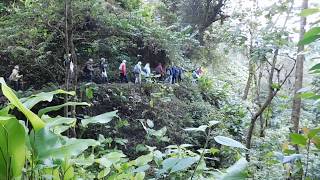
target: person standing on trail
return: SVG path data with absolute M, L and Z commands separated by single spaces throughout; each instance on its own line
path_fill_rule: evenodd
M 120 82 L 122 83 L 124 80 L 127 84 L 128 82 L 127 75 L 126 64 L 126 60 L 123 60 L 119 67 L 120 73 Z
M 199 77 L 201 77 L 203 75 L 204 71 L 203 72 L 202 67 L 198 67 L 200 68 L 197 68 L 196 72 Z
M 171 85 L 172 81 L 172 68 L 171 67 L 167 67 L 166 70 L 166 77 L 165 81 L 166 83 L 170 83 Z
M 194 78 L 194 84 L 197 80 L 198 82 L 198 80 L 203 74 L 204 73 L 201 67 L 200 67 L 196 69 L 195 69 L 192 74 L 193 80 Z
M 134 67 L 133 71 L 135 76 L 135 84 L 141 84 L 141 75 L 142 71 L 141 66 L 142 63 L 139 61 Z
M 151 70 L 150 65 L 148 62 L 143 69 L 144 73 L 144 75 L 146 79 L 147 82 L 150 82 L 151 81 L 150 77 L 151 79 Z
M 93 60 L 91 57 L 86 63 L 84 69 L 84 73 L 87 80 L 87 81 L 92 82 L 93 80 L 93 75 L 94 71 L 93 64 Z
M 100 70 L 102 83 L 109 83 L 107 72 L 108 67 L 108 63 L 107 63 L 105 58 L 101 58 L 100 65 Z
M 178 82 L 182 82 L 183 70 L 183 68 L 181 67 L 177 67 L 178 72 L 177 79 Z
M 13 85 L 14 89 L 14 90 L 18 91 L 19 89 L 20 80 L 23 76 L 24 75 L 19 75 L 19 67 L 17 64 L 12 71 L 11 76 L 10 74 L 9 79 Z
M 145 73 L 145 77 L 147 77 L 147 78 L 151 76 L 151 71 L 149 62 L 148 64 L 147 62 L 144 68 Z
M 72 59 L 72 54 L 67 54 L 69 55 L 65 58 L 64 63 L 64 65 L 68 74 L 67 75 L 68 80 L 72 82 L 75 76 L 74 67 L 74 65 Z
M 157 67 L 156 66 L 155 70 L 158 76 L 159 75 L 160 75 L 159 80 L 162 80 L 164 76 L 165 72 L 163 67 L 161 63 L 159 63 Z
M 172 78 L 172 79 L 171 83 L 174 84 L 176 83 L 178 75 L 178 70 L 176 66 L 173 66 L 171 70 Z

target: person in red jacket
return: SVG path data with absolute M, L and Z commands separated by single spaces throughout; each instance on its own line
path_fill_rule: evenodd
M 119 67 L 120 73 L 120 82 L 122 83 L 124 80 L 127 84 L 128 82 L 127 75 L 126 64 L 126 60 L 123 60 Z
M 159 63 L 157 67 L 156 66 L 155 70 L 158 76 L 159 75 L 160 76 L 159 79 L 160 81 L 164 79 L 163 78 L 165 74 L 164 68 L 163 67 L 161 63 Z

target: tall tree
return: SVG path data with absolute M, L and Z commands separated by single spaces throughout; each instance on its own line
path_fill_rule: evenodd
M 196 0 L 198 1 L 192 0 L 185 0 L 181 2 L 182 16 L 182 22 L 191 25 L 194 29 L 198 31 L 198 39 L 202 45 L 204 42 L 204 33 L 207 28 L 211 26 L 214 22 L 219 21 L 224 22 L 222 21 L 229 17 L 230 16 L 226 15 L 223 11 L 224 6 L 225 7 L 227 0 Z
M 303 78 L 303 72 L 305 56 L 301 53 L 304 51 L 304 45 L 299 45 L 298 48 L 297 62 L 295 74 L 294 97 L 292 109 L 291 120 L 293 124 L 293 128 L 294 132 L 298 133 L 299 127 L 299 123 L 301 107 L 301 98 L 299 95 L 298 91 L 302 88 Z M 307 17 L 301 17 L 300 26 L 300 40 L 302 40 L 305 33 L 305 28 L 307 19 L 305 18 Z M 308 0 L 303 0 L 302 5 L 302 10 L 308 8 Z

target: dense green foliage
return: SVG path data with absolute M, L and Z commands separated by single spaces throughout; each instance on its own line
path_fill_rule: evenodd
M 262 179 L 319 179 L 320 130 L 319 125 L 320 80 L 319 45 L 320 34 L 319 19 L 320 10 L 318 2 L 310 3 L 311 7 L 301 11 L 294 0 L 283 0 L 267 2 L 240 0 L 236 2 L 225 0 L 149 0 L 23 0 L 19 1 L 5 0 L 0 3 L 0 68 L 1 82 L 0 105 L 0 180 L 19 179 L 106 179 L 111 180 L 126 179 L 131 180 L 154 179 L 217 179 L 221 180 Z M 153 76 L 149 81 L 143 79 L 142 85 L 118 83 L 119 64 L 126 59 L 130 82 L 135 77 L 131 69 L 139 61 L 154 68 L 161 62 L 166 68 L 174 65 L 184 68 L 183 81 L 176 84 L 163 83 Z M 296 56 L 304 56 L 307 71 L 303 73 L 305 77 L 302 89 L 294 91 L 294 70 L 297 60 Z M 24 91 L 14 91 L 6 83 L 14 65 L 20 65 Z M 298 132 L 294 130 L 294 125 L 290 118 L 294 96 L 297 92 L 302 101 Z M 105 57 L 108 63 L 108 75 L 112 84 L 100 84 L 99 59 Z M 66 80 L 66 60 L 69 51 L 76 62 L 76 79 Z M 85 83 L 83 68 L 89 57 L 94 59 L 94 82 Z M 297 22 L 300 17 L 311 18 L 306 32 L 299 42 L 296 38 L 298 30 Z M 201 66 L 205 74 L 197 79 L 193 77 L 193 70 Z M 297 53 L 297 46 L 306 45 L 305 51 Z M 65 43 L 68 37 L 73 43 Z M 71 83 L 74 91 L 69 91 Z

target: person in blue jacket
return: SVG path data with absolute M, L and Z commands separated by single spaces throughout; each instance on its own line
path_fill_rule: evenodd
M 177 81 L 180 83 L 181 82 L 182 82 L 183 71 L 184 71 L 182 67 L 178 67 L 177 69 L 178 69 Z
M 172 76 L 172 82 L 171 80 L 172 84 L 175 84 L 177 81 L 178 76 L 179 72 L 178 68 L 174 65 L 174 67 L 173 65 L 171 70 Z

